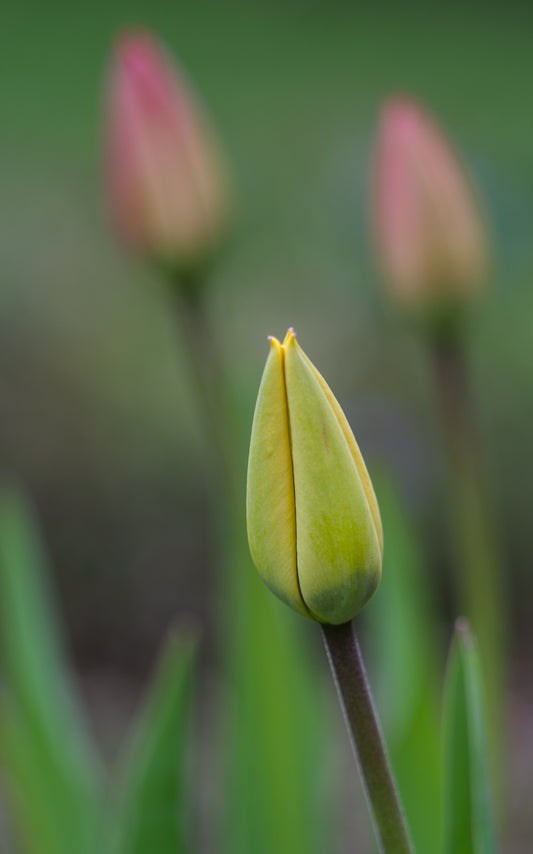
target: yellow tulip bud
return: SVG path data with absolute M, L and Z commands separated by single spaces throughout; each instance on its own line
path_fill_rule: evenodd
M 247 505 L 248 538 L 252 557 L 261 577 L 275 594 L 301 614 L 323 623 L 339 624 L 349 621 L 373 595 L 380 581 L 383 545 L 382 527 L 376 498 L 365 464 L 344 413 L 325 381 L 298 345 L 293 330 L 289 329 L 283 344 L 273 338 L 260 386 L 253 424 L 248 468 Z

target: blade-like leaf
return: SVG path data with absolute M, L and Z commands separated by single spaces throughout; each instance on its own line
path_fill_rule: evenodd
M 111 849 L 114 854 L 185 854 L 193 850 L 188 834 L 187 813 L 190 803 L 186 779 L 188 750 L 190 738 L 190 710 L 196 642 L 196 633 L 191 630 L 172 631 L 168 639 L 120 767 L 117 783 L 117 801 L 111 821 Z
M 309 652 L 304 645 L 298 620 L 288 608 L 269 594 L 247 556 L 241 553 L 240 563 L 235 564 L 241 572 L 239 593 L 233 601 L 230 640 L 231 645 L 232 705 L 225 745 L 228 765 L 225 816 L 225 851 L 232 854 L 272 854 L 313 854 L 324 851 L 322 835 L 324 827 L 323 812 L 325 799 L 323 770 L 325 723 L 321 728 L 325 714 L 323 686 L 318 669 L 313 671 Z
M 377 700 L 393 767 L 416 850 L 422 852 L 438 851 L 441 839 L 441 754 L 437 675 L 441 664 L 428 576 L 411 523 L 405 511 L 405 504 L 390 477 L 382 471 L 373 478 L 378 498 L 383 525 L 385 544 L 382 581 L 376 595 L 366 608 L 364 616 L 371 634 L 368 645 L 372 655 L 372 670 L 377 690 Z
M 490 803 L 487 769 L 487 750 L 480 668 L 476 647 L 470 628 L 466 620 L 457 620 L 447 671 L 445 694 L 444 719 L 444 854 L 494 854 L 496 849 Z
M 100 815 L 97 762 L 85 728 L 63 648 L 41 548 L 27 508 L 19 495 L 5 492 L 0 497 L 0 578 L 1 654 L 3 687 L 0 705 L 0 748 L 6 788 L 15 814 L 16 832 L 24 844 L 24 850 L 38 854 L 93 854 L 96 845 Z

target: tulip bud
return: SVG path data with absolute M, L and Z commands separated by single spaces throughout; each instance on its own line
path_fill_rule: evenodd
M 342 410 L 325 381 L 298 345 L 293 330 L 289 329 L 283 344 L 273 338 L 260 386 L 253 424 L 248 468 L 247 517 L 249 544 L 253 560 L 262 578 L 275 594 L 301 614 L 323 623 L 339 624 L 349 621 L 373 595 L 380 581 L 383 545 L 381 521 L 374 491 L 358 446 Z
M 407 308 L 430 311 L 454 308 L 463 304 L 479 290 L 487 271 L 488 255 L 486 235 L 472 188 L 457 156 L 443 134 L 428 116 L 413 102 L 406 99 L 396 99 L 388 102 L 382 110 L 375 149 L 372 210 L 375 242 L 386 282 L 393 297 Z
M 165 53 L 146 33 L 125 35 L 117 44 L 109 78 L 106 147 L 106 184 L 112 219 L 119 235 L 129 246 L 149 256 L 178 273 L 190 273 L 207 261 L 220 239 L 225 227 L 228 211 L 226 176 L 217 149 L 198 106 L 191 95 L 183 74 L 174 67 Z

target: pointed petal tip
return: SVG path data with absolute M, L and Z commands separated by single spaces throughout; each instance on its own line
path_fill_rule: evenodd
M 122 31 L 116 36 L 113 45 L 114 54 L 120 64 L 128 70 L 134 72 L 140 66 L 153 63 L 157 61 L 156 56 L 157 48 L 154 40 L 148 30 L 133 27 Z
M 285 347 L 292 343 L 292 344 L 296 343 L 296 335 L 295 331 L 293 327 L 289 327 L 289 328 L 283 341 L 283 347 Z

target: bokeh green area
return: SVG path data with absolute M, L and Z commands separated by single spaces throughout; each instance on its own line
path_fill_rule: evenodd
M 175 331 L 169 297 L 152 271 L 121 253 L 109 231 L 101 184 L 101 127 L 105 69 L 115 33 L 125 27 L 147 26 L 169 45 L 193 80 L 226 149 L 235 180 L 235 229 L 211 284 L 210 308 L 251 423 L 253 398 L 266 352 L 266 336 L 294 326 L 306 351 L 323 372 L 347 411 L 366 458 L 391 468 L 421 534 L 434 596 L 445 600 L 437 630 L 447 638 L 444 615 L 452 610 L 445 570 L 449 554 L 430 375 L 420 342 L 396 320 L 382 295 L 369 251 L 367 205 L 371 144 L 380 102 L 391 93 L 409 92 L 426 104 L 456 140 L 479 186 L 493 240 L 495 268 L 486 297 L 470 320 L 470 356 L 504 547 L 513 618 L 510 737 L 514 783 L 511 841 L 526 838 L 530 816 L 519 807 L 531 798 L 529 766 L 533 757 L 531 647 L 533 457 L 530 451 L 533 414 L 533 117 L 531 101 L 533 11 L 524 3 L 465 4 L 379 3 L 363 7 L 341 2 L 165 2 L 21 3 L 5 0 L 1 8 L 0 99 L 0 467 L 7 476 L 23 481 L 36 500 L 56 577 L 76 665 L 100 740 L 110 752 L 172 615 L 191 610 L 213 626 L 214 602 L 199 421 L 182 344 Z

